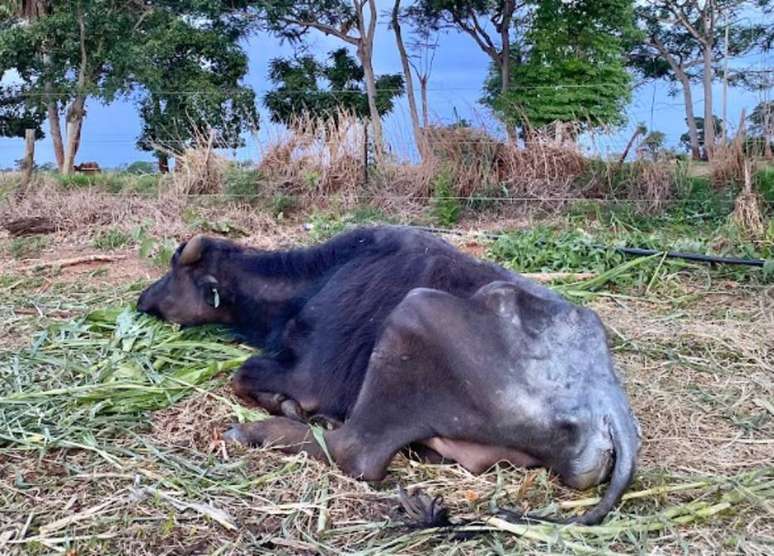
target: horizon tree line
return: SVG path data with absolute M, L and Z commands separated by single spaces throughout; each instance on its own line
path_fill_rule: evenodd
M 726 117 L 718 119 L 713 112 L 713 87 L 717 82 L 765 92 L 774 86 L 772 73 L 728 69 L 728 58 L 772 49 L 774 28 L 764 23 L 774 9 L 773 0 L 393 0 L 386 10 L 374 0 L 209 0 L 25 0 L 0 3 L 0 76 L 12 70 L 19 79 L 0 87 L 0 136 L 21 136 L 28 127 L 51 138 L 59 171 L 71 173 L 80 144 L 89 102 L 109 103 L 120 97 L 133 100 L 143 123 L 137 147 L 154 153 L 165 172 L 169 156 L 206 139 L 213 129 L 219 147 L 241 147 L 243 133 L 260 128 L 256 92 L 243 82 L 249 65 L 242 41 L 260 30 L 297 47 L 295 56 L 271 60 L 267 77 L 273 88 L 261 99 L 272 121 L 287 123 L 305 111 L 319 117 L 334 117 L 342 108 L 369 120 L 376 160 L 385 156 L 381 118 L 393 110 L 397 98 L 406 95 L 415 144 L 422 159 L 430 154 L 427 130 L 430 125 L 427 91 L 434 57 L 449 32 L 466 37 L 488 57 L 490 66 L 480 99 L 504 125 L 508 141 L 528 147 L 537 132 L 552 129 L 558 142 L 575 141 L 584 130 L 621 125 L 636 81 L 666 80 L 673 94 L 683 94 L 689 151 L 694 159 L 712 159 L 716 144 L 727 135 Z M 392 33 L 402 72 L 378 75 L 373 64 L 376 28 L 381 21 Z M 771 151 L 772 104 L 764 101 L 753 110 L 753 127 Z M 341 45 L 323 56 L 312 55 L 303 47 L 314 32 L 338 39 Z M 700 118 L 694 110 L 696 84 L 700 85 L 705 107 Z M 763 15 L 758 24 L 748 18 L 753 11 Z

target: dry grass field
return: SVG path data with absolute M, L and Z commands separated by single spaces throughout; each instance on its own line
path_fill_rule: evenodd
M 653 265 L 645 279 L 599 287 L 579 299 L 598 311 L 610 332 L 611 345 L 644 434 L 640 468 L 626 498 L 600 527 L 510 524 L 493 515 L 499 506 L 572 515 L 593 504 L 596 493 L 567 490 L 547 471 L 498 467 L 476 477 L 455 465 L 429 465 L 397 457 L 385 483 L 358 482 L 306 457 L 227 447 L 220 437 L 229 422 L 261 417 L 240 406 L 227 387 L 230 372 L 251 352 L 218 330 L 181 330 L 128 310 L 145 284 L 159 276 L 175 240 L 202 229 L 236 236 L 245 243 L 267 248 L 313 242 L 317 236 L 300 217 L 279 219 L 247 205 L 186 207 L 181 201 L 118 197 L 86 190 L 50 190 L 27 199 L 16 211 L 21 217 L 44 209 L 62 224 L 56 233 L 25 238 L 0 238 L 0 554 L 314 554 L 695 553 L 770 554 L 774 549 L 774 288 L 755 270 L 744 273 L 698 265 Z M 417 530 L 406 527 L 396 499 L 398 484 L 443 497 L 459 527 L 448 530 Z M 478 256 L 493 256 L 492 243 L 474 230 L 530 223 L 528 215 L 505 221 L 463 221 L 464 234 L 448 238 Z

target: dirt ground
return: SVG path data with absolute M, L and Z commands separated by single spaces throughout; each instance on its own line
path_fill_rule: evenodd
M 499 467 L 477 477 L 454 465 L 428 465 L 397 457 L 385 484 L 372 485 L 346 478 L 333 469 L 300 456 L 286 456 L 267 450 L 241 450 L 224 446 L 220 434 L 233 418 L 225 378 L 171 406 L 128 424 L 121 434 L 94 430 L 95 438 L 72 448 L 38 449 L 15 445 L 0 431 L 0 553 L 133 554 L 222 554 L 271 553 L 293 554 L 386 553 L 437 554 L 623 552 L 768 554 L 774 549 L 774 290 L 771 286 L 716 279 L 710 272 L 686 271 L 668 276 L 644 295 L 600 295 L 589 302 L 608 327 L 616 361 L 643 430 L 641 464 L 629 498 L 612 515 L 607 527 L 587 533 L 557 533 L 558 529 L 511 530 L 497 521 L 486 521 L 492 504 L 533 509 L 558 506 L 595 495 L 568 490 L 546 471 Z M 72 210 L 72 226 L 50 236 L 29 256 L 18 256 L 9 237 L 0 237 L 0 336 L 2 340 L 0 411 L 24 373 L 24 357 L 15 359 L 46 326 L 75 319 L 96 307 L 132 302 L 141 286 L 164 272 L 152 259 L 139 256 L 136 243 L 111 250 L 96 249 L 93 240 L 101 229 L 113 228 L 123 211 L 87 228 Z M 443 496 L 455 520 L 472 520 L 466 531 L 416 531 L 405 528 L 394 497 L 397 484 Z M 251 232 L 239 240 L 265 249 L 312 241 L 300 221 L 278 223 L 245 210 L 226 216 Z M 150 224 L 150 234 L 162 227 L 175 238 L 191 232 L 190 226 L 160 208 L 164 220 Z M 486 242 L 469 236 L 450 238 L 475 256 L 486 255 Z M 92 256 L 110 258 L 61 267 L 51 262 Z M 108 436 L 112 443 L 110 456 L 99 448 Z M 142 220 L 130 218 L 120 224 L 128 229 Z

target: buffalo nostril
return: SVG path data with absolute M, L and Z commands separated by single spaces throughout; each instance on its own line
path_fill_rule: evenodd
M 152 298 L 147 290 L 140 295 L 137 304 L 137 310 L 141 312 L 146 313 L 151 315 L 160 316 L 160 314 L 157 306 L 153 303 Z
M 148 300 L 147 292 L 143 292 L 140 296 L 137 303 L 137 310 L 141 312 L 147 312 L 149 308 L 148 305 L 147 298 Z

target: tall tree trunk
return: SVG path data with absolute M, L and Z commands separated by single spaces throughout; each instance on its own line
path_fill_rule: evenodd
M 620 167 L 624 163 L 634 143 L 639 136 L 644 133 L 643 127 L 639 126 L 638 127 L 630 138 L 624 150 L 619 159 L 618 164 Z
M 52 84 L 48 80 L 44 84 L 44 90 L 50 133 L 58 169 L 62 173 L 64 165 L 64 152 L 61 129 L 59 110 L 59 101 L 54 97 Z M 44 65 L 48 67 L 50 60 L 50 55 L 44 52 L 43 57 Z
M 383 134 L 382 130 L 381 119 L 376 102 L 376 96 L 375 79 L 370 54 L 361 54 L 361 61 L 364 71 L 368 100 L 370 116 L 373 132 L 373 141 L 377 158 L 380 162 L 384 156 Z
M 158 163 L 159 172 L 162 174 L 169 174 L 169 157 L 167 153 L 163 152 L 157 152 L 156 155 Z
M 694 113 L 692 93 L 690 81 L 685 74 L 677 77 L 681 81 L 683 91 L 686 117 L 686 121 L 688 128 L 692 160 L 701 160 L 701 153 L 697 126 Z
M 366 27 L 364 8 L 365 3 L 361 0 L 355 2 L 358 29 L 361 37 L 358 43 L 357 50 L 364 71 L 371 123 L 373 130 L 373 140 L 377 161 L 381 162 L 384 156 L 384 149 L 381 119 L 376 102 L 376 96 L 375 77 L 372 63 L 373 49 L 377 15 L 375 0 L 368 0 L 370 19 Z
M 85 114 L 85 108 L 86 96 L 82 93 L 87 82 L 88 58 L 86 48 L 86 34 L 84 18 L 81 4 L 78 3 L 78 17 L 81 59 L 77 82 L 79 94 L 77 94 L 71 103 L 67 113 L 67 143 L 64 155 L 62 173 L 66 175 L 72 172 L 76 154 L 80 146 L 82 125 Z
M 400 58 L 403 71 L 410 114 L 415 141 L 422 160 L 424 161 L 427 157 L 426 143 L 420 127 L 419 117 L 417 108 L 411 69 L 407 52 L 403 41 L 399 18 L 401 0 L 395 0 L 392 11 L 392 25 Z
M 82 125 L 85 112 L 85 96 L 80 95 L 75 98 L 68 109 L 67 120 L 67 143 L 64 155 L 64 160 L 62 173 L 66 175 L 72 173 L 75 159 L 80 145 L 80 141 Z
M 429 113 L 428 90 L 428 76 L 424 75 L 419 78 L 420 84 L 420 91 L 422 107 L 423 127 L 426 131 L 429 126 Z
M 709 161 L 712 158 L 715 144 L 715 135 L 713 111 L 713 96 L 712 92 L 713 76 L 713 70 L 712 66 L 713 58 L 712 48 L 713 34 L 713 19 L 712 8 L 708 5 L 703 16 L 704 30 L 703 59 L 703 66 L 704 74 L 703 78 L 704 98 L 704 149 L 706 157 Z
M 500 68 L 501 72 L 501 95 L 505 95 L 510 88 L 510 83 L 511 79 L 510 72 L 511 63 L 510 40 L 510 28 L 511 22 L 515 8 L 515 0 L 506 0 L 503 4 L 503 8 L 502 19 L 500 23 L 501 49 L 502 47 Z M 515 144 L 517 137 L 515 127 L 511 124 L 506 123 L 506 130 L 509 140 Z
M 64 163 L 64 151 L 58 106 L 58 101 L 48 96 L 47 105 L 47 113 L 49 124 L 49 131 L 52 142 L 57 165 L 59 171 L 63 173 Z M 50 89 L 50 85 L 46 85 L 46 89 Z
M 690 80 L 681 61 L 676 60 L 657 37 L 652 35 L 651 40 L 653 45 L 670 65 L 676 77 L 681 83 L 683 91 L 686 116 L 686 123 L 688 127 L 692 157 L 693 160 L 701 160 L 701 155 L 698 134 L 694 113 L 692 92 Z

